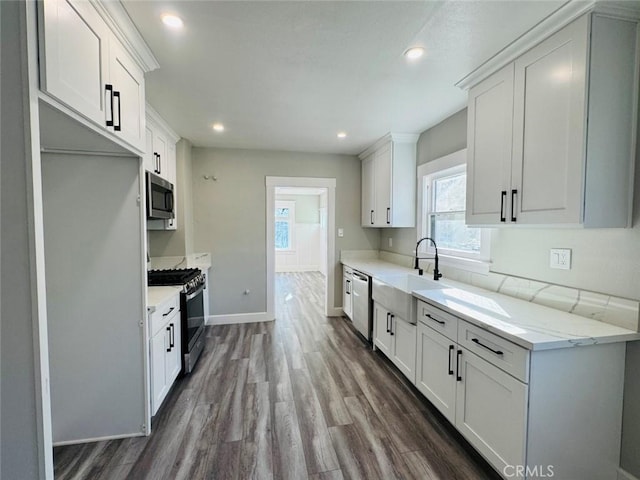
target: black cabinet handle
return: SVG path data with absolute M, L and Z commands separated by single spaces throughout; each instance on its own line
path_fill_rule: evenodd
M 388 206 L 386 214 L 386 223 L 389 224 L 391 223 L 390 218 L 390 209 Z
M 158 162 L 158 174 L 161 174 L 161 170 L 162 164 L 161 155 L 159 154 L 157 154 Z
M 393 321 L 395 316 L 393 315 L 395 314 L 391 314 L 390 316 L 391 322 L 390 321 L 391 325 L 390 335 L 394 336 L 393 327 Z
M 371 210 L 370 213 L 370 222 L 372 226 L 374 223 L 374 210 Z
M 460 374 L 460 358 L 462 354 L 462 350 L 458 350 L 456 356 L 456 370 L 457 374 L 456 377 L 456 381 L 462 381 L 462 378 Z
M 114 97 L 118 99 L 118 124 L 116 125 L 114 120 L 113 126 L 114 124 L 114 131 L 121 131 L 122 122 L 121 121 L 121 101 L 120 92 L 118 91 L 114 91 L 113 96 Z
M 431 315 L 427 313 L 425 316 L 441 325 L 445 325 L 445 322 L 437 319 L 432 316 Z
M 156 165 L 155 169 L 155 173 L 160 174 L 160 157 L 158 153 L 156 152 L 154 152 L 154 156 Z
M 167 312 L 162 315 L 164 317 L 165 317 L 171 313 L 175 308 L 176 307 L 171 307 Z
M 516 223 L 517 219 L 515 213 L 515 198 L 517 194 L 517 189 L 512 189 L 511 194 L 511 221 Z
M 171 352 L 172 347 L 171 344 L 171 330 L 170 326 L 167 326 L 166 329 L 167 332 L 169 332 L 170 337 L 169 344 L 170 342 L 168 349 L 167 347 L 166 352 Z
M 170 347 L 173 348 L 175 347 L 175 327 L 174 323 L 171 323 L 170 326 L 171 327 L 170 334 Z
M 106 126 L 111 127 L 114 125 L 113 119 L 114 117 L 114 111 L 113 100 L 114 96 L 113 87 L 110 83 L 105 85 L 105 90 L 110 93 L 110 114 L 111 112 L 110 120 L 106 120 Z
M 506 222 L 505 206 L 505 202 L 507 194 L 507 190 L 503 190 L 501 193 L 501 198 L 500 217 L 500 221 L 502 222 Z
M 387 312 L 387 325 L 386 323 L 387 330 L 386 328 L 387 333 L 390 333 L 390 322 L 389 318 L 390 316 L 390 312 Z
M 483 344 L 476 338 L 472 338 L 472 342 L 473 342 L 482 347 L 488 350 L 497 355 L 501 355 L 505 354 L 503 352 L 499 350 L 495 350 L 488 346 Z
M 448 365 L 448 374 L 453 376 L 454 372 L 452 368 L 452 355 L 451 355 L 455 347 L 453 346 L 455 345 L 449 345 Z

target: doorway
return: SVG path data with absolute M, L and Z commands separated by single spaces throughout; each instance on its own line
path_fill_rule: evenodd
M 324 276 L 324 316 L 335 316 L 338 309 L 334 308 L 335 286 L 335 178 L 283 177 L 266 177 L 266 197 L 267 300 L 267 314 L 270 319 L 275 319 L 275 292 L 276 271 L 318 271 Z M 295 199 L 296 195 L 317 195 L 317 223 L 310 227 L 295 227 L 296 203 L 300 209 L 302 197 Z M 314 241 L 318 246 L 312 254 L 309 248 Z M 280 214 L 276 225 L 276 204 Z M 302 248 L 294 247 L 302 241 L 306 242 Z M 276 227 L 279 232 L 276 240 Z M 296 238 L 302 235 L 305 238 Z M 306 210 L 311 210 L 307 205 Z

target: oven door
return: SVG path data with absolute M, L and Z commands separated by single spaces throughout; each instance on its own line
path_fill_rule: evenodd
M 188 294 L 182 294 L 182 320 L 184 372 L 187 373 L 191 372 L 204 347 L 204 326 L 205 322 L 204 313 L 204 290 L 205 286 L 201 285 L 198 289 Z

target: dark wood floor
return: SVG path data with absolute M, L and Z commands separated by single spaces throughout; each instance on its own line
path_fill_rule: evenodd
M 465 479 L 492 479 L 500 477 L 476 454 L 471 452 L 463 440 L 382 355 L 367 348 L 344 318 L 326 318 L 323 314 L 323 282 L 319 273 L 277 274 L 277 320 L 273 322 L 209 327 L 205 352 L 191 375 L 178 380 L 153 422 L 152 436 L 54 448 L 55 476 L 60 479 L 294 479 Z

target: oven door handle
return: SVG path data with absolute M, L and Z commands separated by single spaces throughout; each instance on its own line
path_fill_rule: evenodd
M 187 301 L 192 299 L 202 292 L 205 288 L 205 284 L 200 285 L 195 291 L 189 294 L 185 294 L 185 297 Z

